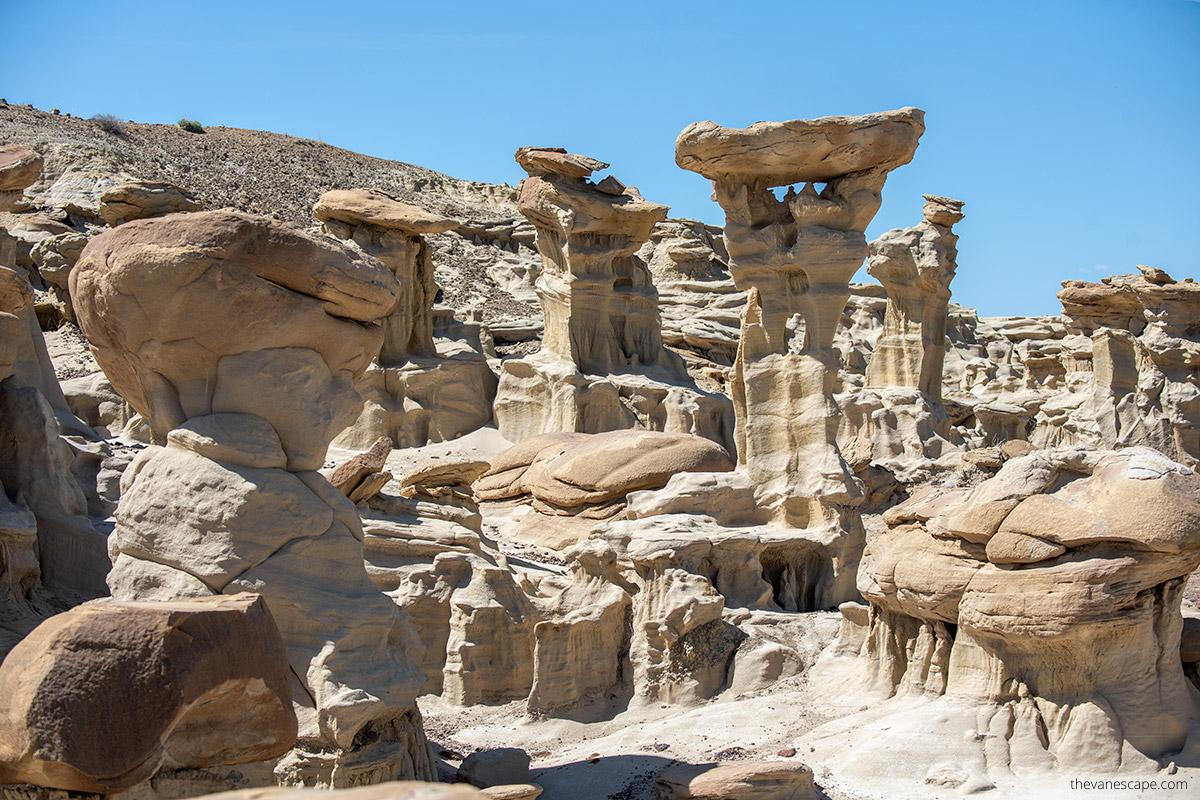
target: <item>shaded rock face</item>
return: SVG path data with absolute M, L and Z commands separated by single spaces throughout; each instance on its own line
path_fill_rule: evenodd
M 429 442 L 450 440 L 490 422 L 496 380 L 480 355 L 466 348 L 440 353 L 434 341 L 434 302 L 438 291 L 431 250 L 424 236 L 452 230 L 458 222 L 400 201 L 379 190 L 335 190 L 324 193 L 313 208 L 314 215 L 322 224 L 325 232 L 341 240 L 354 242 L 363 251 L 379 259 L 409 291 L 396 309 L 382 321 L 384 338 L 375 362 L 357 386 L 367 405 L 359 419 L 336 439 L 339 446 L 356 449 L 365 447 L 382 435 L 392 438 L 398 446 L 421 446 Z
M 362 523 L 349 500 L 317 473 L 333 435 L 357 416 L 361 402 L 352 387 L 381 345 L 380 321 L 395 308 L 403 290 L 383 264 L 344 245 L 260 217 L 216 210 L 131 222 L 91 240 L 72 273 L 71 284 L 81 327 L 112 384 L 145 418 L 162 446 L 147 448 L 126 469 L 111 542 L 109 585 L 117 600 L 164 600 L 253 591 L 265 596 L 278 623 L 296 681 L 294 695 L 300 726 L 298 745 L 274 766 L 282 783 L 340 785 L 433 775 L 414 694 L 421 682 L 419 665 L 407 660 L 417 637 L 404 613 L 373 587 L 363 566 Z
M 922 111 L 912 108 L 861 117 L 834 117 L 808 121 L 758 123 L 746 129 L 725 129 L 708 122 L 694 124 L 683 131 L 676 142 L 676 163 L 713 180 L 714 196 L 726 212 L 725 242 L 734 283 L 749 294 L 730 386 L 734 402 L 739 468 L 749 476 L 760 505 L 787 527 L 829 530 L 838 575 L 821 594 L 826 604 L 854 595 L 848 579 L 863 541 L 854 506 L 862 499 L 862 486 L 847 467 L 836 446 L 839 413 L 833 399 L 838 365 L 832 342 L 849 294 L 849 281 L 869 252 L 863 232 L 878 209 L 887 172 L 910 161 L 924 128 Z M 791 187 L 781 200 L 770 189 L 803 182 L 800 192 Z
M 277 629 L 261 596 L 245 595 L 156 603 L 111 603 L 80 606 L 44 622 L 14 649 L 0 667 L 0 692 L 7 700 L 0 714 L 0 782 L 22 782 L 71 791 L 108 794 L 128 789 L 152 776 L 163 763 L 189 768 L 245 763 L 280 756 L 295 744 L 297 721 L 293 710 L 287 657 Z
M 535 285 L 545 321 L 541 352 L 524 359 L 504 361 L 496 406 L 497 425 L 512 442 L 554 431 L 598 432 L 633 427 L 697 434 L 729 446 L 729 407 L 726 398 L 698 390 L 679 356 L 663 347 L 657 292 L 649 270 L 638 254 L 656 224 L 666 218 L 667 207 L 645 201 L 638 192 L 610 176 L 595 185 L 586 178 L 608 164 L 557 149 L 525 147 L 515 157 L 529 175 L 518 187 L 518 209 L 535 226 L 542 268 Z
M 1077 449 L 1037 452 L 1009 460 L 996 476 L 972 489 L 928 489 L 884 514 L 888 529 L 867 546 L 858 581 L 871 613 L 857 622 L 861 644 L 857 661 L 868 686 L 886 695 L 945 697 L 941 709 L 964 708 L 975 715 L 974 730 L 988 730 L 998 737 L 985 756 L 989 769 L 1112 771 L 1138 768 L 1186 748 L 1200 721 L 1200 702 L 1183 675 L 1180 659 L 1181 597 L 1188 576 L 1200 562 L 1200 480 L 1193 470 L 1144 447 L 1111 452 Z M 943 716 L 931 728 L 955 724 Z M 909 703 L 900 715 L 920 714 Z

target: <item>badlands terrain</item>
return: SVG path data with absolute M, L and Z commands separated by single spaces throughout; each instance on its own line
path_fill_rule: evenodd
M 379 798 L 634 800 L 719 798 L 1190 797 L 1200 785 L 1200 356 L 1200 285 L 1145 264 L 1097 283 L 1065 281 L 1059 317 L 983 317 L 951 301 L 962 198 L 898 198 L 922 215 L 868 243 L 864 232 L 887 196 L 886 177 L 910 162 L 926 126 L 920 109 L 729 127 L 692 123 L 676 140 L 676 165 L 711 179 L 725 227 L 676 218 L 602 161 L 556 148 L 522 147 L 514 156 L 528 176 L 517 188 L 472 182 L 282 134 L 78 119 L 0 103 L 0 795 L 13 798 L 309 795 L 330 790 Z M 850 282 L 863 263 L 874 283 Z

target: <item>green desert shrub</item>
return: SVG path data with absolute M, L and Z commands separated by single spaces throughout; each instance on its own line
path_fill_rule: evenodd
M 117 136 L 121 136 L 125 135 L 126 131 L 123 121 L 114 114 L 98 114 L 91 117 L 91 121 L 104 132 Z
M 204 133 L 204 129 L 198 121 L 185 118 L 183 118 L 178 121 L 178 126 L 185 131 L 193 133 Z

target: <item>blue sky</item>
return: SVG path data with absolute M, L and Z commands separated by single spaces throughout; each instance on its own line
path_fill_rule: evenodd
M 467 179 L 515 184 L 523 175 L 511 156 L 520 145 L 557 145 L 612 163 L 611 172 L 678 215 L 723 223 L 706 180 L 674 166 L 673 139 L 691 121 L 711 119 L 724 126 L 917 106 L 926 110 L 927 130 L 913 163 L 893 173 L 869 237 L 919 221 L 923 192 L 965 199 L 954 299 L 987 315 L 1058 313 L 1059 281 L 1133 271 L 1137 262 L 1163 267 L 1177 278 L 1200 277 L 1200 259 L 1193 244 L 1200 208 L 1200 6 L 1195 0 L 947 2 L 773 2 L 624 2 L 346 2 L 48 3 L 0 0 L 8 30 L 0 79 L 0 97 L 84 116 L 105 112 L 140 122 L 172 123 L 181 117 L 314 138 L 367 154 L 414 163 Z

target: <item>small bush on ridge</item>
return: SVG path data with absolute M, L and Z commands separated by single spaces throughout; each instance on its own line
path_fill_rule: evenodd
M 91 121 L 104 132 L 114 135 L 121 136 L 125 135 L 126 131 L 123 121 L 115 115 L 111 114 L 98 114 L 91 117 Z
M 193 133 L 204 133 L 204 129 L 198 121 L 184 118 L 183 118 L 178 121 L 178 126 L 185 131 Z

